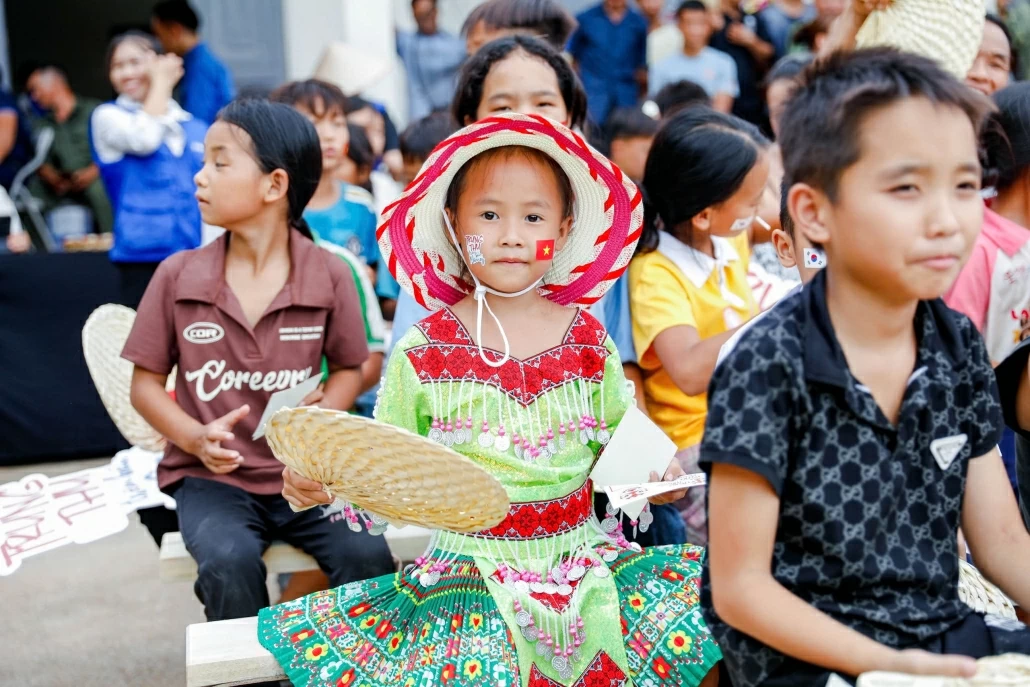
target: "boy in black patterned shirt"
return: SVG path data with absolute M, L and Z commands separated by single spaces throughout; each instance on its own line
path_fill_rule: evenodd
M 1030 632 L 1020 624 L 975 614 L 959 600 L 955 532 L 961 524 L 979 568 L 1022 606 L 1030 604 L 1030 537 L 1022 526 L 996 446 L 1001 433 L 1001 414 L 991 365 L 980 337 L 968 319 L 946 308 L 940 300 L 969 255 L 983 219 L 976 134 L 989 104 L 926 59 L 886 49 L 834 56 L 810 68 L 784 114 L 782 144 L 790 212 L 799 233 L 826 252 L 828 266 L 799 295 L 773 309 L 743 335 L 712 377 L 701 461 L 710 474 L 708 509 L 711 536 L 701 604 L 735 687 L 825 685 L 833 673 L 850 680 L 870 670 L 941 675 L 972 675 L 976 657 L 1030 649 Z

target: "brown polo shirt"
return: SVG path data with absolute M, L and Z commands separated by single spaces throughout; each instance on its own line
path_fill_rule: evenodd
M 291 269 L 289 279 L 253 329 L 249 324 L 235 295 L 225 281 L 225 258 L 229 234 L 200 249 L 178 253 L 165 260 L 159 267 L 142 300 L 135 323 L 121 355 L 146 370 L 165 375 L 177 365 L 176 400 L 188 414 L 205 425 L 248 403 L 251 413 L 234 427 L 234 440 L 224 446 L 240 452 L 245 462 L 227 475 L 212 474 L 199 459 L 170 443 L 158 468 L 158 483 L 164 491 L 188 475 L 223 482 L 256 494 L 273 494 L 282 490 L 282 465 L 274 458 L 265 438 L 250 439 L 271 395 L 319 373 L 323 354 L 331 367 L 353 368 L 362 365 L 368 354 L 360 303 L 347 264 L 293 231 L 290 238 Z

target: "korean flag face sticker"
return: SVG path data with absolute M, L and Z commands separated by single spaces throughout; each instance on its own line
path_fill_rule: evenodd
M 810 248 L 806 248 L 804 251 L 804 264 L 806 268 L 813 269 L 820 269 L 826 267 L 826 258 L 825 253 L 821 250 Z

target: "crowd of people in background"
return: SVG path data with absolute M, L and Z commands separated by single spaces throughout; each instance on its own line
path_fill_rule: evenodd
M 140 515 L 155 538 L 180 526 L 199 567 L 198 593 L 211 620 L 252 615 L 268 604 L 260 562 L 261 530 L 240 520 L 222 531 L 200 530 L 199 521 L 232 505 L 296 528 L 297 542 L 309 544 L 331 577 L 295 578 L 284 598 L 379 573 L 390 567 L 387 555 L 357 534 L 348 543 L 365 551 L 360 565 L 344 565 L 339 547 L 327 547 L 316 519 L 292 520 L 279 496 L 281 472 L 270 469 L 231 433 L 237 423 L 248 437 L 254 412 L 229 393 L 217 409 L 168 400 L 163 379 L 175 363 L 153 340 L 173 349 L 172 300 L 195 319 L 220 298 L 223 281 L 249 297 L 231 304 L 244 332 L 257 337 L 281 286 L 297 289 L 284 311 L 300 306 L 335 312 L 314 287 L 335 293 L 364 319 L 361 331 L 326 330 L 326 345 L 298 363 L 279 356 L 270 333 L 267 367 L 319 367 L 337 406 L 371 417 L 380 376 L 393 344 L 431 313 L 424 299 L 401 290 L 376 239 L 381 216 L 454 131 L 493 115 L 513 112 L 548 118 L 584 135 L 642 189 L 647 214 L 636 256 L 608 294 L 589 309 L 610 335 L 639 406 L 676 443 L 678 463 L 687 474 L 707 470 L 759 500 L 743 471 L 755 472 L 782 486 L 781 464 L 748 462 L 729 425 L 757 425 L 743 400 L 750 393 L 742 371 L 719 366 L 726 355 L 783 362 L 764 347 L 739 342 L 769 304 L 753 277 L 810 300 L 825 294 L 825 279 L 809 288 L 826 258 L 812 214 L 818 197 L 833 206 L 837 167 L 819 176 L 796 156 L 832 156 L 799 133 L 804 113 L 783 119 L 814 58 L 850 45 L 837 20 L 869 13 L 861 0 L 682 1 L 671 14 L 661 0 L 605 0 L 573 18 L 554 0 L 489 0 L 474 8 L 458 37 L 440 30 L 436 0 L 411 0 L 416 31 L 397 35 L 397 52 L 407 74 L 408 125 L 400 131 L 383 105 L 316 78 L 280 85 L 266 98 L 284 107 L 266 110 L 236 98 L 231 76 L 201 39 L 199 18 L 184 0 L 164 0 L 153 10 L 152 35 L 131 31 L 112 40 L 106 63 L 115 100 L 102 104 L 77 96 L 60 67 L 40 66 L 26 80 L 31 109 L 22 109 L 10 94 L 0 94 L 0 183 L 6 186 L 31 154 L 30 126 L 52 128 L 55 140 L 31 187 L 48 209 L 72 202 L 89 208 L 97 231 L 113 233 L 112 259 L 121 273 L 123 303 L 150 311 L 126 351 L 137 367 L 133 401 L 173 443 L 162 486 L 178 484 L 179 519 L 159 509 Z M 1024 125 L 1030 109 L 1018 48 L 1030 46 L 1030 3 L 1011 0 L 987 17 L 979 50 L 964 82 L 999 108 L 982 142 L 989 209 L 970 261 L 943 298 L 968 317 L 987 342 L 986 374 L 1030 336 L 1030 195 L 1027 191 L 1030 147 Z M 708 505 L 704 489 L 652 508 L 653 526 L 632 536 L 643 545 L 707 543 L 709 512 L 722 519 L 719 537 L 729 537 L 726 490 Z M 969 91 L 921 62 L 892 64 L 870 58 L 869 73 L 887 82 L 898 69 L 926 89 L 951 108 L 968 114 L 955 131 L 979 122 Z M 785 645 L 768 627 L 755 626 L 723 591 L 706 605 L 706 618 L 729 649 L 767 659 L 771 650 L 729 628 L 747 625 L 768 644 Z M 219 233 L 226 227 L 250 248 L 264 244 L 251 227 L 277 212 L 287 217 L 267 284 L 247 281 L 255 258 Z M 1016 436 L 1009 431 L 1001 452 L 1024 509 L 1030 501 L 1030 478 L 1017 485 Z M 728 573 L 731 556 L 724 545 L 711 569 L 739 592 L 745 581 Z M 196 275 L 243 265 L 224 279 L 184 286 L 179 274 Z M 318 137 L 278 138 L 278 127 L 309 121 Z M 767 676 L 738 664 L 735 684 L 760 684 Z M 790 197 L 784 177 L 791 169 L 811 197 Z M 810 96 L 808 117 L 821 105 L 845 107 L 835 95 Z M 312 267 L 310 282 L 289 271 L 290 259 Z M 230 134 L 230 125 L 249 133 L 251 154 Z M 787 408 L 803 391 L 784 388 L 779 409 Z M 7 240 L 12 251 L 30 247 L 22 231 Z M 985 429 L 974 441 L 986 455 L 992 432 Z M 794 225 L 802 202 L 809 202 L 803 232 Z M 335 258 L 289 237 L 294 229 Z M 249 547 L 224 557 L 229 537 Z M 998 413 L 982 394 L 976 397 L 984 414 Z M 713 377 L 724 386 L 713 400 L 707 396 Z M 302 170 L 287 148 L 311 158 Z M 768 585 L 770 556 L 757 561 Z M 894 94 L 889 107 L 906 108 L 904 94 Z M 206 485 L 208 473 L 234 476 Z M 843 357 L 839 350 L 820 349 L 814 355 Z M 831 127 L 823 132 L 829 141 L 845 135 Z M 820 71 L 827 88 L 845 88 Z M 785 309 L 761 326 L 775 327 Z M 758 568 L 737 551 L 736 562 Z M 288 176 L 290 193 L 276 193 Z M 839 247 L 829 259 L 847 261 Z

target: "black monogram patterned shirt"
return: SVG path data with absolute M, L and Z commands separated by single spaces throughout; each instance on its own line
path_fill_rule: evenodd
M 780 514 L 771 567 L 774 578 L 806 602 L 865 635 L 891 646 L 904 647 L 944 632 L 971 612 L 958 598 L 958 561 L 956 539 L 969 459 L 988 454 L 1000 440 L 1002 421 L 994 375 L 984 344 L 971 322 L 939 301 L 920 302 L 914 322 L 918 344 L 916 365 L 908 383 L 896 426 L 888 421 L 867 389 L 850 372 L 827 313 L 825 275 L 821 274 L 798 295 L 774 308 L 750 328 L 716 370 L 709 389 L 707 423 L 701 447 L 701 464 L 727 463 L 750 470 L 767 479 L 781 499 Z M 702 595 L 703 615 L 722 649 L 735 686 L 758 686 L 784 661 L 783 655 L 721 622 L 712 607 L 709 567 L 705 564 Z

